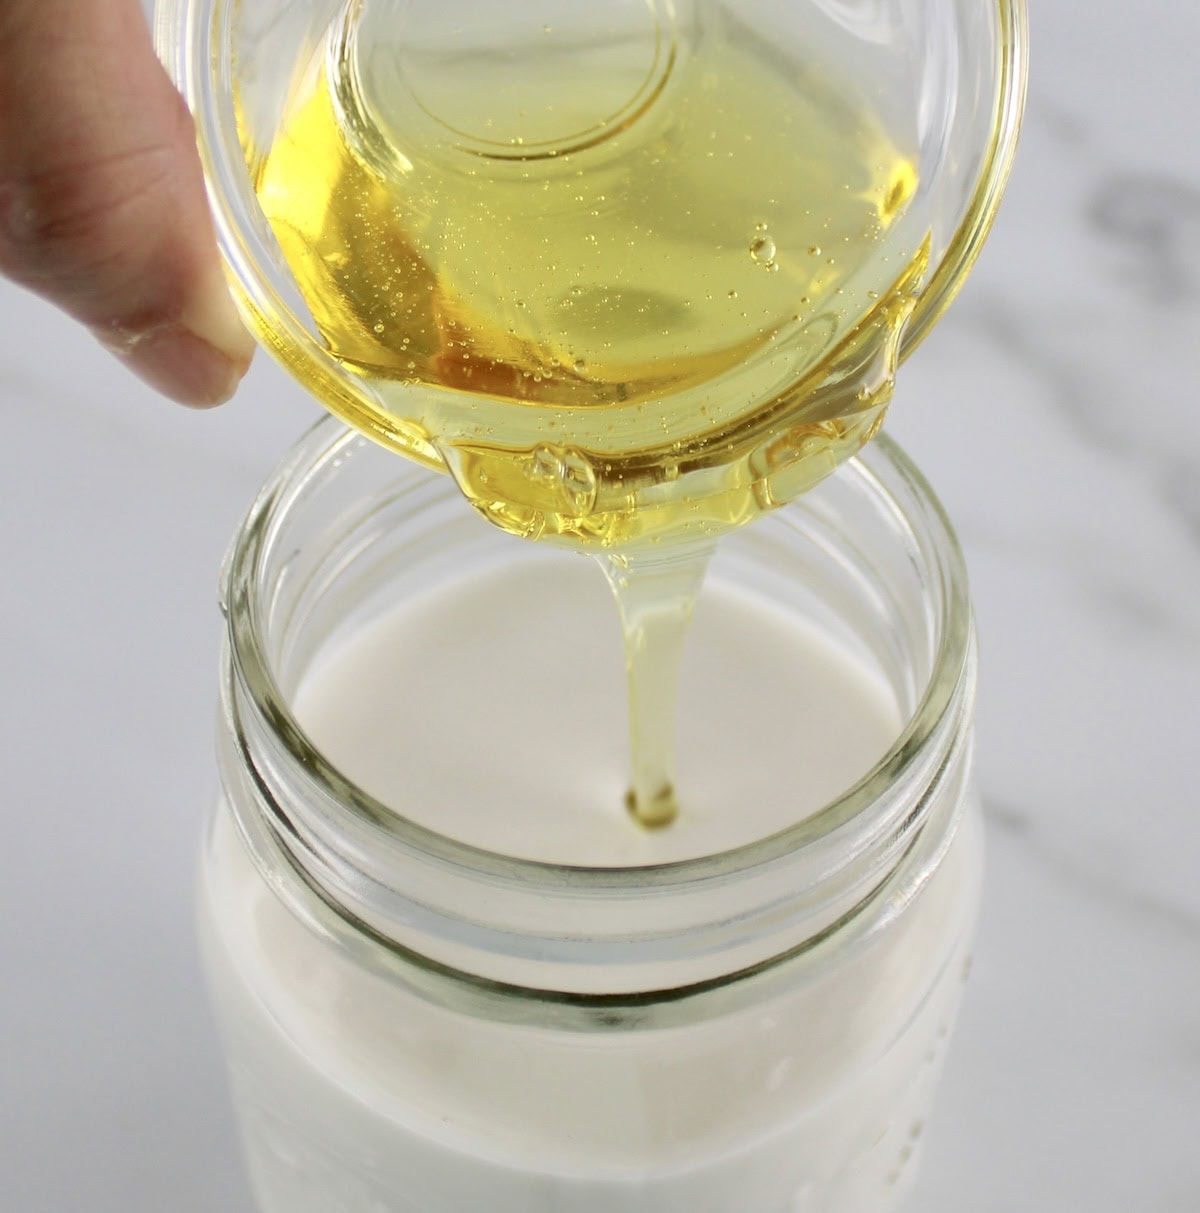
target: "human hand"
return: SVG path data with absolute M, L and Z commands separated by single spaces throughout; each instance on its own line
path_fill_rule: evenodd
M 190 115 L 155 56 L 139 0 L 0 0 L 0 272 L 55 303 L 88 327 L 102 343 L 156 389 L 185 404 L 205 407 L 228 399 L 248 368 L 254 347 L 229 296 L 217 252 Z

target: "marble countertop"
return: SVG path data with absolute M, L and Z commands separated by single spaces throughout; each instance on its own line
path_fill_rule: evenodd
M 930 1139 L 914 1213 L 1196 1213 L 1200 1206 L 1200 743 L 1200 426 L 1195 351 L 1200 344 L 1200 155 L 1195 133 L 1200 6 L 1160 0 L 1132 8 L 1051 0 L 1034 12 L 1033 80 L 1025 135 L 1012 187 L 990 245 L 958 303 L 904 372 L 889 428 L 928 474 L 957 525 L 971 571 L 982 649 L 978 763 L 990 832 L 990 874 L 973 980 Z M 262 357 L 233 405 L 201 415 L 165 405 L 44 304 L 0 282 L 2 552 L 0 730 L 4 780 L 0 885 L 4 990 L 0 1003 L 0 1207 L 27 1213 L 250 1213 L 191 933 L 191 880 L 199 829 L 215 785 L 211 748 L 219 635 L 215 570 L 242 511 L 281 452 L 318 412 Z

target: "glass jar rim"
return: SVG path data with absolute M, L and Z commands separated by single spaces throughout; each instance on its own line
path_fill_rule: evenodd
M 440 833 L 409 818 L 356 785 L 321 753 L 299 724 L 267 654 L 264 638 L 267 625 L 260 591 L 286 512 L 304 498 L 324 473 L 340 465 L 349 447 L 365 439 L 330 416 L 316 423 L 275 470 L 253 504 L 228 553 L 221 574 L 221 607 L 227 619 L 231 670 L 287 752 L 316 790 L 353 820 L 367 824 L 408 853 L 451 865 L 458 870 L 533 889 L 569 887 L 575 893 L 670 887 L 734 876 L 815 846 L 858 819 L 891 788 L 920 766 L 926 744 L 938 731 L 958 700 L 961 681 L 969 676 L 972 629 L 965 563 L 951 524 L 924 477 L 893 440 L 882 434 L 834 475 L 858 477 L 886 501 L 927 564 L 942 623 L 923 692 L 896 739 L 869 772 L 816 812 L 774 833 L 715 854 L 651 864 L 611 867 L 565 864 L 498 853 Z M 431 473 L 397 459 L 397 473 L 423 477 Z M 889 480 L 910 507 L 901 517 Z

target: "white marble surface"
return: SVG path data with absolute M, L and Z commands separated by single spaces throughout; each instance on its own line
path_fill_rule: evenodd
M 991 830 L 989 884 L 972 988 L 930 1141 L 914 1213 L 1196 1213 L 1200 1208 L 1200 743 L 1200 413 L 1195 365 L 1200 335 L 1200 145 L 1195 134 L 1200 8 L 1190 3 L 1049 0 L 1034 13 L 1034 77 L 1019 168 L 997 230 L 966 292 L 905 373 L 890 428 L 924 467 L 957 523 L 972 573 L 983 652 L 978 761 Z M 191 928 L 190 881 L 198 829 L 214 783 L 210 745 L 219 625 L 214 593 L 217 564 L 241 512 L 279 453 L 316 413 L 263 358 L 234 405 L 204 416 L 172 408 L 129 379 L 82 334 L 31 297 L 0 283 L 1 622 L 0 741 L 4 787 L 0 857 L 0 1208 L 18 1213 L 250 1213 L 223 1092 L 217 1047 L 202 1000 Z

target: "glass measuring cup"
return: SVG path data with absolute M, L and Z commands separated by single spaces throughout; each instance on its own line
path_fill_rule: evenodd
M 896 365 L 921 341 L 961 286 L 989 228 L 1011 164 L 1024 93 L 1024 0 L 607 0 L 589 5 L 550 0 L 513 6 L 388 0 L 159 0 L 157 45 L 194 112 L 221 244 L 244 312 L 261 341 L 333 412 L 390 448 L 452 475 L 474 506 L 510 532 L 597 549 L 626 549 L 648 540 L 705 539 L 795 497 L 869 440 L 886 411 Z

